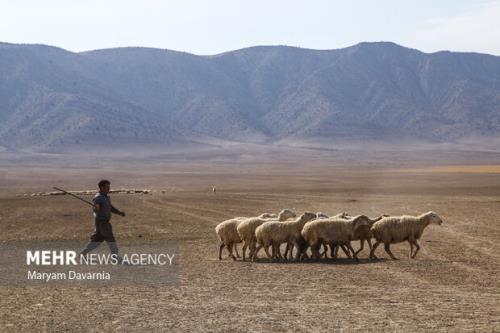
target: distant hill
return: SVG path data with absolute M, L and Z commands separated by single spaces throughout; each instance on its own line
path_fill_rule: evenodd
M 75 145 L 112 144 L 174 144 L 180 142 L 199 141 L 209 138 L 255 142 L 270 142 L 283 139 L 362 140 L 386 140 L 413 139 L 449 142 L 462 138 L 500 136 L 500 57 L 473 53 L 440 52 L 428 54 L 387 42 L 361 43 L 348 48 L 333 50 L 313 50 L 282 46 L 258 46 L 211 56 L 201 56 L 166 50 L 143 48 L 118 48 L 75 53 L 43 45 L 23 45 L 0 43 L 0 147 L 42 149 Z

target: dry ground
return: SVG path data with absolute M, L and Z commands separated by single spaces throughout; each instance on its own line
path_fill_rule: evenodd
M 452 168 L 429 166 L 428 160 L 418 165 L 388 165 L 371 161 L 364 163 L 335 163 L 327 158 L 321 163 L 306 162 L 295 163 L 292 158 L 280 161 L 239 165 L 229 161 L 180 163 L 157 163 L 147 168 L 135 161 L 87 167 L 70 166 L 62 168 L 47 164 L 16 166 L 0 164 L 0 214 L 1 240 L 32 239 L 73 239 L 83 245 L 93 228 L 89 208 L 68 197 L 15 197 L 20 193 L 49 189 L 58 185 L 74 189 L 87 189 L 103 176 L 111 178 L 113 186 L 152 188 L 157 191 L 152 195 L 114 195 L 114 204 L 128 212 L 127 218 L 115 218 L 113 223 L 118 240 L 170 239 L 180 241 L 180 281 L 178 286 L 93 288 L 87 287 L 24 287 L 0 286 L 0 331 L 137 331 L 264 332 L 387 331 L 392 332 L 435 331 L 500 331 L 500 175 L 498 166 L 489 159 L 476 163 L 479 167 L 464 166 L 464 173 L 456 162 Z M 367 250 L 361 254 L 362 261 L 357 264 L 347 259 L 311 263 L 234 262 L 230 259 L 218 260 L 214 227 L 220 220 L 239 215 L 256 215 L 265 211 L 277 211 L 283 208 L 293 208 L 299 212 L 310 210 L 334 214 L 342 210 L 354 214 L 414 214 L 435 210 L 446 221 L 441 227 L 431 226 L 424 232 L 421 251 L 415 261 L 407 258 L 408 244 L 393 245 L 393 252 L 402 259 L 392 262 L 380 247 L 377 253 L 382 259 L 374 262 L 366 261 Z M 210 193 L 212 183 L 218 186 L 217 194 Z

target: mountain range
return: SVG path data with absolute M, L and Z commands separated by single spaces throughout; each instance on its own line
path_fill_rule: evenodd
M 315 50 L 284 46 L 257 46 L 210 56 L 202 56 L 169 50 L 131 47 L 98 50 L 76 53 L 49 46 L 0 43 L 0 145 L 9 149 L 53 149 L 66 146 L 174 144 L 181 142 L 202 142 L 210 139 L 247 142 L 274 142 L 282 140 L 321 140 L 326 143 L 344 140 L 366 141 L 371 140 L 392 141 L 406 139 L 449 142 L 469 137 L 500 137 L 500 57 L 485 54 L 447 52 L 425 53 L 388 42 L 373 42 L 332 50 Z

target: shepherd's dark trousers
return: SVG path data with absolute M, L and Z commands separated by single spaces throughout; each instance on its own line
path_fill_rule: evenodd
M 90 252 L 96 248 L 104 241 L 106 241 L 109 247 L 111 253 L 118 255 L 118 248 L 112 230 L 112 226 L 109 222 L 109 220 L 101 220 L 95 219 L 95 231 L 90 238 L 90 242 L 86 246 L 80 253 L 81 255 L 85 255 Z

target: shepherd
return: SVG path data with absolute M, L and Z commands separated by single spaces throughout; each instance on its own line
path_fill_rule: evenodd
M 103 179 L 98 183 L 99 191 L 95 196 L 93 200 L 93 211 L 95 222 L 95 232 L 90 236 L 90 241 L 80 253 L 81 255 L 85 255 L 95 249 L 104 241 L 106 241 L 109 247 L 111 254 L 116 256 L 118 259 L 122 259 L 118 255 L 118 249 L 115 238 L 112 231 L 112 226 L 110 222 L 112 213 L 122 216 L 125 216 L 125 212 L 119 210 L 112 205 L 111 200 L 108 194 L 110 190 L 110 181 Z

